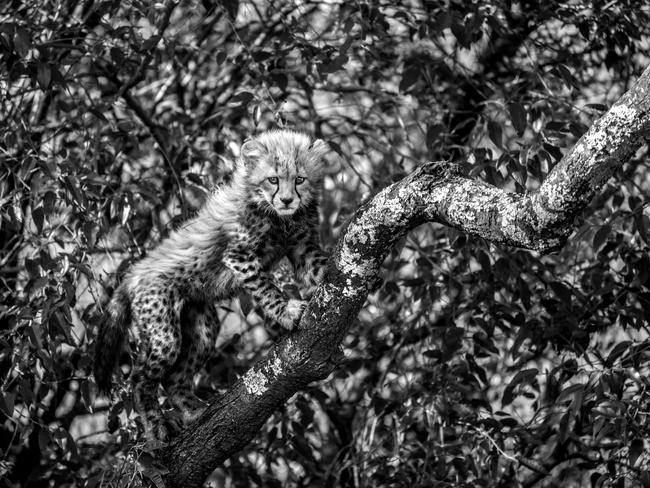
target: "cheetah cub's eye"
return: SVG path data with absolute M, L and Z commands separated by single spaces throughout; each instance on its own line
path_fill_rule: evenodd
M 296 177 L 295 179 L 295 183 L 299 185 L 300 184 L 302 184 L 305 180 L 305 178 L 303 177 Z
M 273 184 L 278 184 L 278 177 L 268 177 L 268 181 Z

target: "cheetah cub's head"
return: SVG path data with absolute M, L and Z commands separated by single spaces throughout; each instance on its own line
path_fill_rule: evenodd
M 300 208 L 317 199 L 323 175 L 323 157 L 328 151 L 328 146 L 321 140 L 314 140 L 305 134 L 289 130 L 274 130 L 266 132 L 247 140 L 242 146 L 240 159 L 243 167 L 245 169 L 253 200 L 262 208 L 272 211 L 281 216 L 291 216 Z

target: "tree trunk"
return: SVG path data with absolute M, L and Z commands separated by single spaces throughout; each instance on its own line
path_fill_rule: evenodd
M 281 340 L 221 397 L 210 406 L 200 419 L 188 427 L 163 453 L 162 459 L 169 471 L 165 478 L 167 487 L 198 487 L 213 470 L 248 443 L 257 433 L 272 412 L 308 383 L 328 377 L 340 356 L 340 342 L 365 301 L 369 290 L 384 259 L 396 241 L 413 228 L 425 222 L 440 222 L 497 243 L 547 252 L 560 248 L 572 230 L 574 219 L 617 168 L 630 159 L 650 130 L 650 67 L 629 91 L 600 119 L 590 129 L 553 169 L 537 191 L 527 195 L 511 193 L 461 175 L 454 166 L 443 163 L 427 163 L 403 180 L 384 189 L 356 212 L 330 258 L 325 278 L 308 305 L 297 330 Z

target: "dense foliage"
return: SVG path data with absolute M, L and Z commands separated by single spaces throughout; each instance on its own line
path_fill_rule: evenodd
M 10 1 L 0 5 L 0 210 L 0 487 L 133 486 L 136 467 L 125 462 L 123 472 L 106 471 L 109 466 L 140 455 L 142 473 L 156 481 L 158 469 L 147 454 L 132 447 L 138 429 L 127 393 L 109 415 L 106 399 L 97 398 L 89 367 L 95 333 L 104 304 L 126 266 L 196 210 L 212 186 L 226 180 L 240 143 L 251 133 L 277 126 L 311 131 L 331 145 L 322 209 L 322 236 L 332 247 L 345 221 L 362 200 L 427 160 L 454 159 L 472 176 L 516 192 L 532 191 L 598 115 L 611 104 L 649 63 L 650 12 L 645 1 L 446 1 L 365 2 L 190 0 L 158 2 L 102 0 Z M 344 342 L 345 359 L 333 377 L 299 394 L 267 423 L 255 442 L 212 475 L 215 486 L 594 486 L 649 486 L 650 384 L 648 377 L 650 297 L 650 180 L 645 146 L 603 189 L 583 215 L 565 249 L 550 256 L 499 247 L 439 225 L 422 226 L 394 249 L 383 267 L 382 280 Z M 198 381 L 205 399 L 228 386 L 278 336 L 277 328 L 268 332 L 250 300 L 246 297 L 222 306 L 226 329 L 211 364 Z

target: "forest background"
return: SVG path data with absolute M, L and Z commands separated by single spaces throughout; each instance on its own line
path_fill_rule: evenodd
M 320 235 L 331 250 L 359 203 L 427 161 L 448 160 L 458 163 L 466 174 L 512 192 L 531 192 L 595 120 L 626 91 L 649 63 L 650 6 L 645 1 L 356 1 L 223 1 L 11 0 L 0 5 L 0 432 L 0 487 L 132 486 L 134 470 L 156 482 L 161 471 L 142 456 L 139 468 L 126 460 L 142 454 L 132 447 L 138 422 L 126 419 L 128 397 L 109 412 L 107 400 L 97 398 L 90 368 L 94 339 L 103 307 L 126 267 L 197 210 L 212 187 L 227 181 L 240 145 L 250 135 L 276 126 L 308 131 L 329 143 Z M 575 224 L 575 230 L 562 250 L 546 255 L 493 244 L 439 224 L 422 225 L 399 242 L 381 268 L 381 279 L 343 342 L 344 358 L 332 376 L 299 392 L 268 420 L 255 439 L 210 476 L 215 486 L 566 486 L 621 487 L 650 486 L 648 340 L 650 309 L 650 182 L 646 144 L 603 187 Z M 225 389 L 268 349 L 281 331 L 267 327 L 251 300 L 244 296 L 221 306 L 226 328 L 198 387 L 206 399 Z

